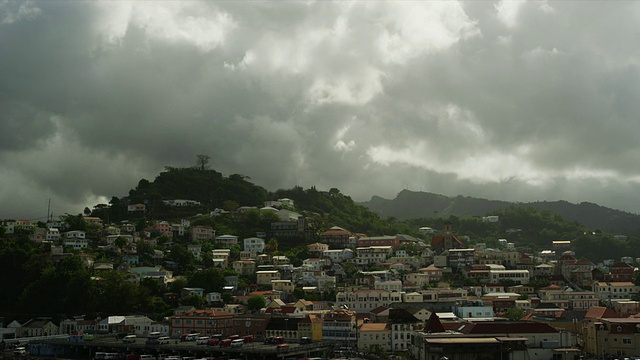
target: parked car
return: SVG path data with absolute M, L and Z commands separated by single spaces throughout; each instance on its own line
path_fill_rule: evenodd
M 244 343 L 249 343 L 253 342 L 254 338 L 253 335 L 247 335 L 242 338 Z
M 119 332 L 115 334 L 115 338 L 118 340 L 120 340 L 129 335 L 130 335 L 129 333 L 125 332 Z
M 312 339 L 309 337 L 303 337 L 301 338 L 299 343 L 302 344 L 310 344 L 312 343 Z
M 218 338 L 211 338 L 207 341 L 206 345 L 209 346 L 218 346 L 221 340 Z
M 289 349 L 289 345 L 287 344 L 278 344 L 276 347 L 276 349 L 277 351 L 281 351 Z
M 27 355 L 27 352 L 26 347 L 22 346 L 15 348 L 13 352 L 15 354 L 13 355 L 23 356 Z
M 281 344 L 285 342 L 283 337 L 279 336 L 275 337 L 268 337 L 263 340 L 263 343 L 266 344 Z
M 208 336 L 201 336 L 196 339 L 196 344 L 199 345 L 206 345 L 210 339 Z
M 137 338 L 137 336 L 135 335 L 127 335 L 122 339 L 123 343 L 135 343 Z
M 180 340 L 183 341 L 195 341 L 201 335 L 198 333 L 192 333 L 188 334 L 184 334 L 182 335 Z
M 240 347 L 244 344 L 243 339 L 236 339 L 231 341 L 230 347 Z
M 224 339 L 219 342 L 219 347 L 229 347 L 231 344 L 232 340 L 230 339 Z

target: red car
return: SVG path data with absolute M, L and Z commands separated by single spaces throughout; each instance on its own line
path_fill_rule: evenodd
M 208 346 L 215 346 L 219 345 L 220 341 L 220 339 L 216 338 L 212 338 L 208 340 L 206 344 Z
M 219 347 L 230 347 L 232 340 L 230 339 L 225 339 L 219 342 Z

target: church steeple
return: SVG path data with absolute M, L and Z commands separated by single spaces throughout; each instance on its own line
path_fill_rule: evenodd
M 453 236 L 452 223 L 450 222 L 445 222 L 444 227 L 444 241 L 443 239 L 444 245 L 444 251 L 447 251 L 453 248 Z

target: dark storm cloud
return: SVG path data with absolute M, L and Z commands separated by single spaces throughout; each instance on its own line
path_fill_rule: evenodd
M 123 196 L 142 178 L 153 179 L 164 166 L 192 166 L 196 154 L 209 154 L 216 171 L 245 174 L 269 189 L 303 186 L 335 187 L 361 201 L 374 194 L 391 197 L 403 188 L 517 201 L 566 199 L 572 201 L 592 201 L 637 212 L 640 151 L 637 143 L 640 54 L 634 45 L 640 6 L 631 1 L 612 6 L 602 2 L 323 2 L 26 2 L 0 2 L 0 122 L 0 181 L 5 185 L 0 192 L 0 217 L 41 217 L 46 199 L 53 198 L 57 213 L 78 211 L 114 196 Z

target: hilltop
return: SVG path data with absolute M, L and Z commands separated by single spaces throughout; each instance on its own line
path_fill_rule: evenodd
M 394 217 L 401 220 L 420 218 L 446 217 L 453 216 L 485 216 L 494 214 L 498 211 L 510 207 L 532 208 L 541 211 L 547 211 L 562 216 L 565 220 L 578 222 L 588 229 L 606 231 L 618 234 L 635 234 L 640 233 L 640 215 L 630 213 L 605 207 L 592 203 L 584 202 L 576 204 L 561 200 L 524 203 L 516 203 L 463 196 L 456 196 L 452 197 L 426 192 L 418 192 L 403 190 L 392 200 L 374 196 L 368 201 L 360 203 L 383 217 Z

